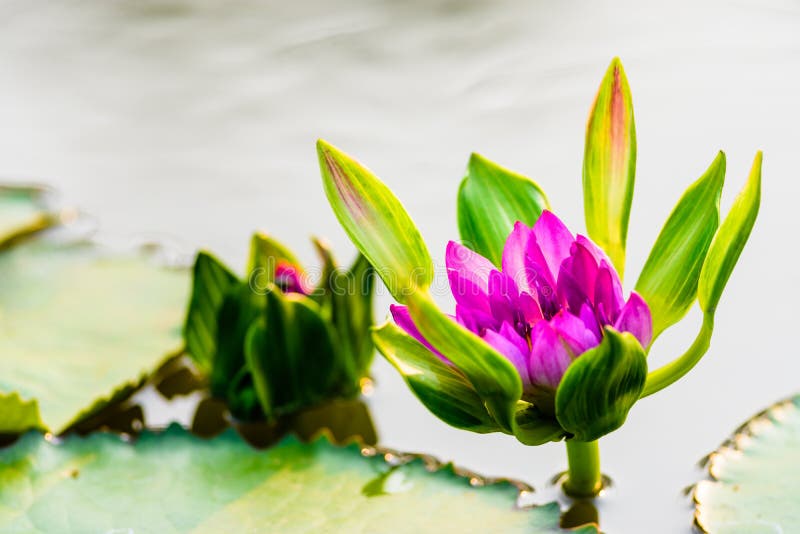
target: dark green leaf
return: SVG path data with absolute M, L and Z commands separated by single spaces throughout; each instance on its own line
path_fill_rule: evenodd
M 534 224 L 544 209 L 549 209 L 547 198 L 539 186 L 529 178 L 504 168 L 477 154 L 473 153 L 470 159 L 466 176 L 460 186 L 458 196 L 458 222 L 462 243 L 490 260 L 497 266 L 501 265 L 503 247 L 516 222 L 520 221 L 530 226 Z
M 551 417 L 543 413 L 533 405 L 522 401 L 518 403 L 515 415 L 515 424 L 513 430 L 514 435 L 521 443 L 531 446 L 538 446 L 553 441 L 558 441 L 564 437 L 565 432 L 558 422 Z
M 216 350 L 210 375 L 210 388 L 213 395 L 224 398 L 236 376 L 245 365 L 244 345 L 247 332 L 250 326 L 259 316 L 263 314 L 266 306 L 266 296 L 256 294 L 247 283 L 238 282 L 229 289 L 228 293 L 224 298 L 218 314 Z
M 556 393 L 556 416 L 562 427 L 580 441 L 593 441 L 619 428 L 625 421 L 628 411 L 639 398 L 647 376 L 647 364 L 644 350 L 634 336 L 628 333 L 620 333 L 606 327 L 604 338 L 600 345 L 582 354 L 569 366 L 560 383 Z
M 650 307 L 653 320 L 653 338 L 657 337 L 662 331 L 682 318 L 696 299 L 699 276 L 708 250 L 719 224 L 719 202 L 725 175 L 725 156 L 721 151 L 703 176 L 688 188 L 679 201 L 659 234 L 636 284 L 636 291 L 641 294 Z
M 457 324 L 453 319 L 441 312 L 428 294 L 423 292 L 415 292 L 408 298 L 408 306 L 411 317 L 424 337 L 462 372 L 478 394 L 497 423 L 507 433 L 512 433 L 514 413 L 517 402 L 521 397 L 522 391 L 521 380 L 517 371 L 511 363 L 476 335 Z
M 308 298 L 298 295 L 283 295 L 276 288 L 267 293 L 267 307 L 264 316 L 253 323 L 245 339 L 245 356 L 253 377 L 254 387 L 268 420 L 329 398 L 337 393 L 334 388 L 343 382 L 343 370 L 335 352 L 329 327 L 320 315 L 318 306 Z
M 454 427 L 482 433 L 498 431 L 499 428 L 487 411 L 480 397 L 464 375 L 454 366 L 445 363 L 420 343 L 404 333 L 394 323 L 387 323 L 372 331 L 376 347 L 400 373 L 416 397 L 435 415 L 446 423 Z
M 187 351 L 200 368 L 207 374 L 211 372 L 212 364 L 216 351 L 216 344 L 218 328 L 217 322 L 220 308 L 227 292 L 238 282 L 234 274 L 209 252 L 199 251 L 193 269 L 193 281 L 191 297 L 184 327 L 184 337 Z

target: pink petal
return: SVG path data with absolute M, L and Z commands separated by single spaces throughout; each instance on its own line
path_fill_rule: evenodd
M 488 287 L 488 281 L 491 272 L 496 270 L 493 264 L 487 259 L 464 246 L 450 240 L 447 246 L 445 259 L 451 290 L 456 302 L 465 306 L 483 310 L 489 314 Z
M 456 318 L 457 322 L 467 329 L 481 336 L 486 329 L 494 329 L 498 328 L 500 324 L 491 314 L 478 309 L 471 308 L 460 304 L 456 304 Z
M 520 375 L 524 387 L 531 384 L 528 368 L 528 364 L 527 349 L 523 352 L 518 342 L 513 341 L 514 337 L 520 338 L 510 327 L 502 329 L 500 333 L 491 330 L 486 330 L 484 334 L 483 339 L 496 350 L 510 361 L 515 367 Z
M 505 243 L 502 258 L 502 271 L 513 279 L 520 291 L 532 293 L 532 287 L 529 282 L 530 273 L 527 272 L 527 266 L 525 261 L 528 244 L 532 236 L 532 230 L 523 223 L 518 221 L 514 224 L 514 229 L 508 237 Z
M 579 233 L 576 237 L 575 241 L 590 251 L 598 264 L 604 260 L 608 265 L 612 265 L 612 264 L 606 253 L 598 246 L 592 241 L 588 238 L 580 234 Z
M 571 248 L 570 256 L 562 262 L 559 270 L 558 283 L 558 293 L 567 304 L 572 312 L 577 314 L 585 302 L 592 303 L 595 292 L 595 283 L 597 276 L 597 264 L 590 251 L 578 243 L 574 243 Z
M 570 251 L 572 244 L 575 240 L 573 235 L 560 219 L 548 210 L 544 210 L 534 225 L 532 231 L 534 237 L 549 270 L 552 279 L 555 280 L 562 262 L 570 255 Z
M 646 349 L 649 345 L 652 339 L 652 322 L 651 313 L 647 304 L 636 292 L 632 292 L 627 302 L 623 307 L 617 320 L 613 327 L 620 332 L 629 332 L 637 338 L 642 346 Z
M 411 318 L 408 310 L 406 306 L 390 305 L 390 311 L 396 324 L 404 331 L 423 345 L 429 350 L 444 359 L 443 355 L 432 346 L 422 335 Z
M 582 319 L 566 311 L 562 311 L 552 318 L 550 323 L 552 327 L 566 344 L 574 356 L 578 356 L 587 350 L 598 345 L 600 340 L 593 329 L 589 328 Z
M 530 378 L 532 383 L 555 389 L 558 385 L 564 373 L 572 360 L 572 355 L 557 333 L 547 321 L 540 321 L 533 327 L 531 335 L 532 347 L 529 363 Z
M 596 279 L 594 297 L 595 306 L 603 310 L 605 317 L 603 321 L 606 324 L 613 324 L 618 317 L 624 302 L 621 284 L 616 273 L 610 265 L 605 260 L 601 260 Z
M 504 321 L 512 324 L 516 323 L 521 313 L 518 309 L 517 302 L 519 298 L 519 294 L 514 281 L 510 277 L 499 271 L 494 271 L 490 274 L 489 281 L 489 303 L 492 316 L 499 321 Z

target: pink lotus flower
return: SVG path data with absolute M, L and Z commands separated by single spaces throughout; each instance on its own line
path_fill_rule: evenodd
M 650 309 L 641 296 L 633 291 L 625 301 L 618 275 L 605 253 L 582 234 L 575 237 L 554 214 L 545 210 L 531 229 L 518 221 L 506 241 L 502 257 L 502 269 L 498 270 L 489 260 L 464 246 L 451 241 L 447 246 L 446 263 L 450 287 L 456 302 L 455 318 L 459 324 L 477 334 L 504 356 L 515 366 L 521 378 L 525 396 L 537 396 L 543 391 L 554 391 L 571 362 L 600 343 L 606 326 L 634 335 L 645 349 L 653 337 Z M 392 306 L 391 310 L 396 323 L 432 351 L 437 352 L 421 335 L 404 306 Z

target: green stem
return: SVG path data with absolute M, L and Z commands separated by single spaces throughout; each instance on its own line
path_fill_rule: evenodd
M 600 469 L 600 462 L 598 441 L 584 442 L 570 440 L 566 441 L 568 460 L 568 467 L 567 478 L 564 484 L 564 491 L 569 495 L 575 497 L 595 497 L 602 488 L 602 479 Z
M 709 347 L 714 324 L 713 312 L 704 314 L 702 327 L 695 340 L 688 350 L 680 357 L 648 374 L 644 388 L 639 398 L 643 398 L 659 391 L 672 384 L 685 375 L 698 363 Z

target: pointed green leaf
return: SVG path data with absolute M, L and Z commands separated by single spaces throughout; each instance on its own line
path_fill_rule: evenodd
M 183 332 L 187 352 L 203 371 L 207 374 L 211 372 L 212 364 L 216 351 L 216 342 L 218 330 L 217 320 L 220 308 L 227 292 L 238 282 L 236 276 L 215 257 L 207 251 L 200 251 L 197 255 L 193 270 L 192 292 L 186 317 Z
M 583 170 L 584 207 L 587 230 L 590 238 L 607 252 L 620 275 L 624 273 L 626 239 L 634 186 L 636 159 L 636 137 L 631 92 L 621 62 L 615 57 L 605 75 L 598 92 L 587 125 Z
M 305 274 L 302 265 L 293 253 L 278 241 L 263 233 L 256 231 L 251 240 L 250 254 L 247 267 L 247 279 L 249 283 L 256 291 L 264 292 L 268 286 L 274 282 L 275 271 L 277 266 L 284 263 L 292 265 L 301 275 Z
M 515 414 L 515 424 L 513 430 L 514 435 L 521 443 L 531 446 L 538 446 L 553 441 L 559 441 L 564 437 L 565 433 L 564 429 L 551 417 L 543 413 L 533 405 L 523 401 L 519 401 Z
M 556 416 L 562 427 L 580 441 L 593 441 L 619 428 L 625 421 L 628 411 L 639 398 L 647 376 L 647 364 L 644 350 L 634 336 L 629 333 L 620 333 L 606 327 L 604 338 L 600 345 L 582 354 L 569 366 L 556 391 Z
M 263 314 L 266 306 L 266 299 L 263 295 L 259 295 L 247 284 L 238 281 L 228 291 L 224 298 L 219 310 L 217 318 L 217 328 L 216 349 L 210 374 L 210 388 L 213 395 L 223 399 L 230 391 L 231 385 L 245 364 L 244 348 L 246 335 L 250 326 L 257 318 Z
M 719 224 L 719 203 L 725 175 L 725 154 L 720 152 L 706 172 L 686 190 L 663 227 L 642 270 L 635 289 L 647 301 L 652 314 L 654 339 L 666 328 L 680 320 L 689 309 L 696 298 L 699 276 L 708 250 Z
M 144 432 L 132 445 L 111 434 L 95 434 L 86 438 L 72 436 L 56 445 L 30 433 L 14 446 L 0 450 L 0 531 L 7 533 L 46 534 L 127 533 L 144 534 L 297 533 L 361 533 L 382 534 L 436 532 L 501 532 L 505 534 L 539 534 L 560 532 L 558 503 L 522 508 L 516 506 L 521 484 L 462 474 L 464 470 L 428 457 L 391 452 L 395 462 L 389 463 L 380 449 L 365 457 L 359 444 L 337 447 L 324 437 L 307 444 L 290 435 L 268 450 L 254 450 L 231 430 L 207 441 L 174 426 L 159 434 Z M 591 526 L 584 532 L 597 532 Z
M 762 152 L 757 152 L 747 183 L 736 199 L 729 213 L 721 225 L 711 245 L 700 275 L 698 290 L 698 296 L 701 308 L 707 313 L 714 313 L 725 286 L 752 231 L 759 209 L 761 194 L 761 174 Z
M 481 433 L 494 432 L 500 430 L 487 411 L 480 397 L 466 378 L 458 369 L 445 363 L 420 343 L 403 332 L 393 323 L 388 322 L 373 331 L 373 338 L 378 349 L 403 377 L 408 386 L 426 408 L 444 422 L 454 427 Z
M 289 413 L 335 396 L 339 392 L 335 389 L 343 383 L 343 372 L 332 342 L 331 333 L 328 326 L 320 315 L 318 306 L 308 298 L 296 294 L 284 295 L 274 287 L 267 294 L 266 313 L 251 325 L 245 340 L 245 357 L 253 377 L 254 386 L 263 410 L 268 419 Z
M 522 395 L 522 385 L 518 372 L 511 363 L 476 335 L 462 327 L 440 310 L 427 293 L 417 292 L 409 296 L 408 306 L 411 317 L 424 337 L 459 369 L 470 382 L 499 426 L 506 432 L 512 433 L 515 406 Z
M 344 272 L 335 271 L 331 299 L 331 322 L 337 334 L 338 351 L 347 365 L 348 373 L 355 386 L 359 379 L 367 374 L 375 352 L 370 331 L 374 323 L 372 306 L 375 283 L 374 270 L 363 255 L 360 253 L 350 269 Z
M 487 258 L 497 266 L 501 265 L 503 247 L 516 222 L 521 221 L 529 226 L 534 224 L 544 209 L 550 209 L 545 194 L 535 182 L 525 176 L 504 168 L 478 154 L 473 153 L 470 158 L 467 173 L 460 186 L 458 196 L 458 222 L 461 239 L 465 245 Z
M 375 268 L 391 293 L 398 302 L 405 302 L 408 295 L 418 288 L 424 289 L 430 286 L 433 278 L 433 264 L 426 246 L 413 222 L 399 201 L 387 187 L 365 167 L 349 156 L 321 139 L 317 145 L 325 192 L 337 218 L 353 242 Z

